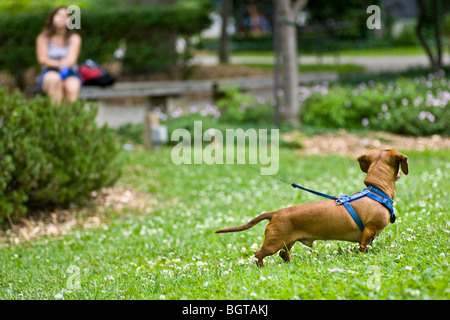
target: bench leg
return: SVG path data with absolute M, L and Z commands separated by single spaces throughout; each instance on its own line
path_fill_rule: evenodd
M 154 150 L 154 145 L 152 137 L 152 132 L 151 128 L 154 126 L 158 126 L 159 125 L 159 121 L 158 114 L 154 111 L 147 110 L 145 114 L 144 125 L 144 140 L 143 138 L 145 149 L 148 151 Z

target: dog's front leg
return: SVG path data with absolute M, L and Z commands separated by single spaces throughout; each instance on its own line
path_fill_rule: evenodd
M 361 253 L 362 252 L 365 253 L 367 249 L 367 247 L 371 242 L 374 237 L 378 234 L 378 229 L 368 226 L 366 226 L 363 231 L 362 238 L 359 249 Z

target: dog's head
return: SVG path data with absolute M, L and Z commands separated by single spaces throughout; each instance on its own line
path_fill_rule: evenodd
M 396 180 L 400 179 L 402 170 L 405 175 L 409 174 L 408 158 L 406 155 L 402 154 L 397 151 L 393 149 L 387 149 L 385 150 L 373 150 L 366 153 L 358 157 L 358 161 L 363 172 L 368 173 L 372 166 L 374 168 L 377 166 L 381 165 L 393 168 L 393 171 L 396 176 Z

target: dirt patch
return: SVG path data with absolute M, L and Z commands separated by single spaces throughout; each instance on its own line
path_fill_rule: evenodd
M 384 132 L 370 132 L 364 137 L 342 131 L 337 134 L 323 134 L 312 137 L 304 137 L 302 140 L 303 147 L 302 152 L 309 154 L 325 154 L 332 153 L 350 156 L 354 157 L 373 149 L 389 149 L 391 148 L 401 150 L 418 150 L 422 151 L 426 149 L 436 150 L 441 149 L 450 149 L 450 137 L 444 137 L 437 135 L 426 137 L 419 137 L 405 136 Z M 289 140 L 289 133 L 285 137 Z
M 82 208 L 73 207 L 68 209 L 60 209 L 52 211 L 40 211 L 31 213 L 29 216 L 22 218 L 14 223 L 9 229 L 4 231 L 0 230 L 0 246 L 5 242 L 9 242 L 18 243 L 24 240 L 30 240 L 42 236 L 57 236 L 70 234 L 74 228 L 79 227 L 86 229 L 99 227 L 108 216 L 105 211 L 113 210 L 119 212 L 125 209 L 133 209 L 138 210 L 140 214 L 149 214 L 162 205 L 154 198 L 151 195 L 137 192 L 133 187 L 112 187 L 96 191 L 91 194 L 92 198 L 88 204 Z M 126 217 L 126 213 L 123 214 L 121 218 Z

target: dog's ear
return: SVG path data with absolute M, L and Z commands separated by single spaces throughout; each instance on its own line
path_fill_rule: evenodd
M 397 151 L 396 159 L 400 164 L 402 170 L 405 175 L 408 175 L 409 171 L 408 158 L 407 156 L 398 152 Z
M 358 160 L 360 167 L 363 172 L 367 173 L 370 165 L 367 155 L 368 154 L 364 154 L 360 156 L 359 156 L 357 160 Z

